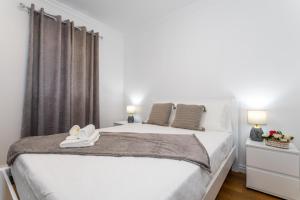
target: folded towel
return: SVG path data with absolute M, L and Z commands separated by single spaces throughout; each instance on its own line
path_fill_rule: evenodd
M 92 124 L 90 124 L 85 127 L 81 129 L 80 130 L 79 137 L 82 138 L 87 138 L 91 136 L 95 131 L 95 126 Z
M 98 140 L 100 135 L 99 134 L 99 130 L 95 131 L 94 132 L 90 137 L 78 139 L 66 139 L 60 143 L 60 147 L 63 148 L 69 148 L 80 147 L 84 147 L 93 146 L 97 140 Z
M 90 137 L 95 131 L 95 126 L 91 124 L 89 125 L 88 125 L 81 129 L 80 128 L 78 125 L 74 125 L 70 130 L 69 133 L 71 135 L 66 138 L 67 140 L 82 139 L 86 139 Z

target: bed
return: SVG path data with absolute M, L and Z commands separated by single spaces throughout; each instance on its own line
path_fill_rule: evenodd
M 98 156 L 62 155 L 46 154 L 24 154 L 19 156 L 11 167 L 10 171 L 15 182 L 20 199 L 25 200 L 64 200 L 69 199 L 76 200 L 85 199 L 94 200 L 98 199 L 109 200 L 127 199 L 134 200 L 202 200 L 216 199 L 215 198 L 222 184 L 236 157 L 237 132 L 236 121 L 230 119 L 231 128 L 226 130 L 208 130 L 204 132 L 163 126 L 136 123 L 100 129 L 101 132 L 121 132 L 144 133 L 173 134 L 195 134 L 205 147 L 210 158 L 211 166 L 211 172 L 189 162 L 175 160 L 139 157 L 120 157 Z

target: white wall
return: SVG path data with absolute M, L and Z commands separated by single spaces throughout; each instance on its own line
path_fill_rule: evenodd
M 23 100 L 25 84 L 25 75 L 27 54 L 28 32 L 29 17 L 27 13 L 18 8 L 20 0 L 1 0 L 0 13 L 0 22 L 1 26 L 0 37 L 0 165 L 5 163 L 7 150 L 10 144 L 17 140 L 20 135 L 22 112 Z M 22 0 L 26 5 L 30 5 L 31 2 L 35 4 L 37 8 L 44 7 L 46 12 L 63 15 L 63 19 L 69 19 L 74 20 L 76 26 L 85 25 L 89 29 L 93 29 L 101 33 L 104 38 L 100 43 L 100 118 L 102 127 L 111 126 L 113 121 L 122 119 L 123 113 L 123 81 L 124 49 L 123 38 L 122 34 L 112 29 L 107 25 L 95 20 L 76 11 L 62 4 L 55 1 L 37 0 Z
M 202 0 L 174 12 L 154 25 L 150 25 L 138 30 L 134 30 L 127 35 L 125 41 L 126 62 L 125 69 L 125 90 L 126 104 L 141 104 L 144 110 L 149 110 L 149 106 L 153 101 L 166 100 L 186 100 L 195 101 L 202 98 L 235 97 L 242 105 L 240 124 L 240 165 L 245 165 L 245 152 L 244 143 L 249 134 L 250 127 L 246 123 L 246 109 L 269 109 L 269 122 L 267 128 L 280 129 L 296 136 L 295 142 L 300 149 L 300 77 L 300 3 L 296 0 L 255 0 L 247 1 L 229 0 L 225 1 L 219 0 Z

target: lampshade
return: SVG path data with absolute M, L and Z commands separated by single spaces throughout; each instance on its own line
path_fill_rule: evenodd
M 134 114 L 136 111 L 136 107 L 132 105 L 128 105 L 126 109 L 128 114 Z
M 265 111 L 248 111 L 248 123 L 254 125 L 263 125 L 267 123 L 267 112 Z

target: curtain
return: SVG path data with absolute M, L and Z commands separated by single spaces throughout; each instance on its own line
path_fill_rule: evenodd
M 40 12 L 35 11 L 34 5 L 31 5 L 30 14 L 30 26 L 29 49 L 24 106 L 21 136 L 24 137 L 28 136 L 45 135 L 60 133 L 68 131 L 72 125 L 77 124 L 81 127 L 91 123 L 99 128 L 99 37 L 98 33 L 88 32 L 85 27 L 76 28 L 70 20 L 62 21 L 61 16 L 50 17 L 42 8 Z

